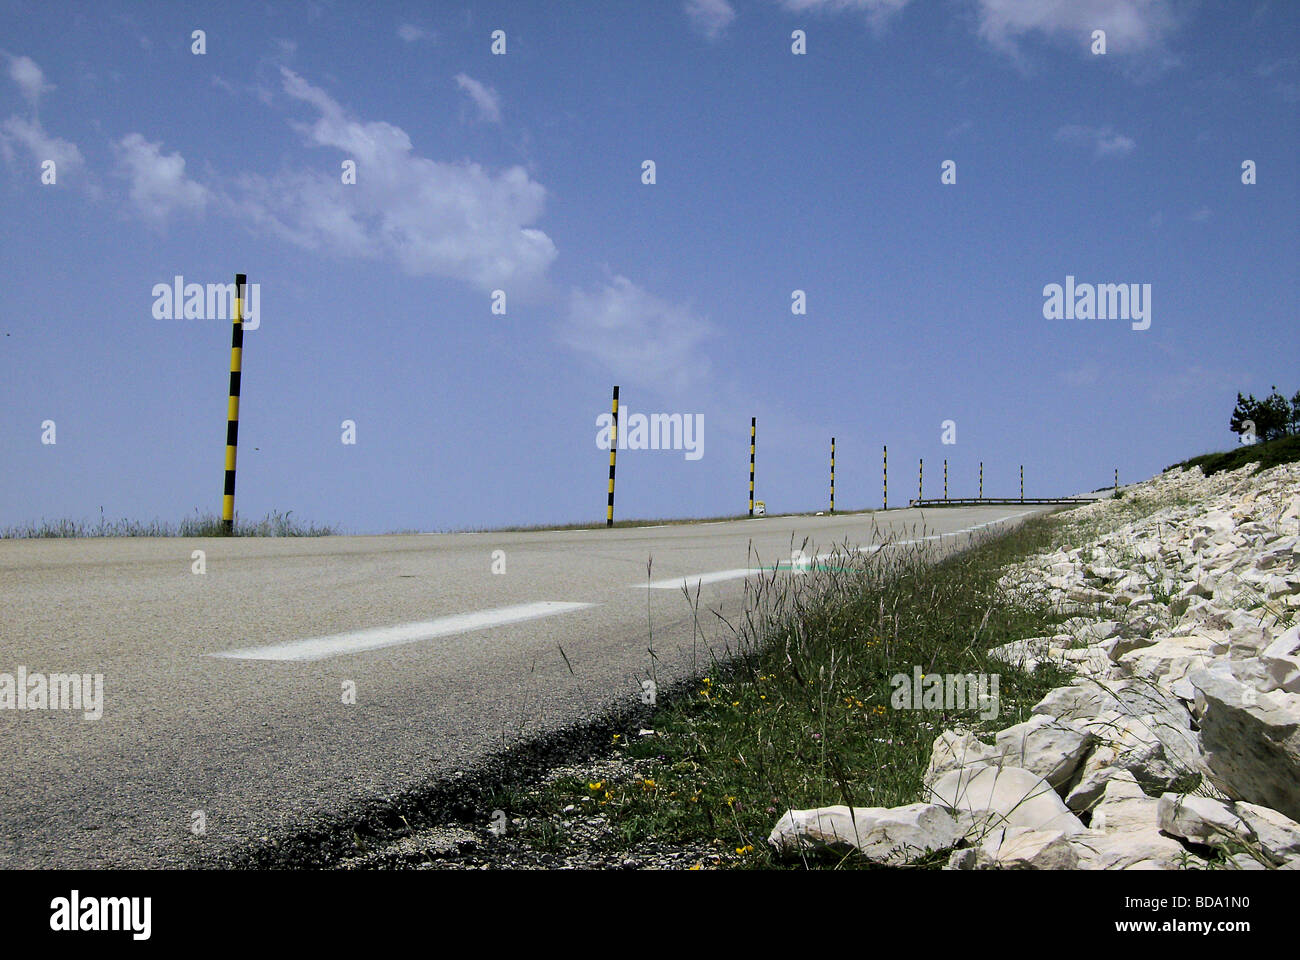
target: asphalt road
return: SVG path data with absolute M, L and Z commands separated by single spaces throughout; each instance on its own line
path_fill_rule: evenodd
M 965 544 L 970 530 L 1036 510 L 999 506 L 745 521 L 604 530 L 293 539 L 113 539 L 0 541 L 0 672 L 103 674 L 103 714 L 95 721 L 74 710 L 0 709 L 0 868 L 184 866 L 201 851 L 324 817 L 356 800 L 386 796 L 463 768 L 521 737 L 555 729 L 639 696 L 652 628 L 661 684 L 691 671 L 693 616 L 679 585 L 700 578 L 700 609 L 735 613 L 742 606 L 747 569 L 789 560 L 806 536 L 820 552 L 847 541 L 852 546 L 942 536 L 931 545 Z M 205 550 L 206 573 L 191 572 L 195 549 Z M 207 830 L 201 838 L 190 830 L 200 810 Z M 348 682 L 355 684 L 355 703 L 344 703 Z

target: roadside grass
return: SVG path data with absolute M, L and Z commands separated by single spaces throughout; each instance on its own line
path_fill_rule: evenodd
M 220 518 L 213 514 L 201 514 L 196 510 L 194 516 L 175 523 L 158 520 L 144 522 L 124 519 L 108 520 L 102 510 L 98 522 L 66 519 L 48 520 L 0 529 L 0 539 L 100 538 L 105 537 L 174 537 L 193 538 L 225 536 Z M 329 526 L 303 522 L 292 517 L 292 512 L 272 511 L 259 520 L 248 521 L 236 514 L 233 535 L 237 537 L 311 537 L 335 535 L 338 531 Z
M 1300 461 L 1300 435 L 1292 435 L 1251 445 L 1245 445 L 1229 451 L 1204 454 L 1170 466 L 1164 472 L 1179 468 L 1188 469 L 1199 467 L 1204 475 L 1209 476 L 1219 472 L 1236 470 L 1251 463 L 1259 464 L 1252 475 L 1274 466 Z
M 828 805 L 895 806 L 918 801 L 934 738 L 944 727 L 962 726 L 986 733 L 1022 721 L 1046 692 L 1069 681 L 1067 670 L 1046 665 L 1031 674 L 987 658 L 987 649 L 1013 640 L 1049 634 L 1066 615 L 1032 599 L 1010 597 L 997 581 L 1007 564 L 1052 547 L 1057 524 L 1049 518 L 1034 518 L 1007 534 L 935 562 L 923 545 L 862 553 L 843 550 L 799 575 L 783 566 L 753 580 L 741 623 L 721 622 L 725 641 L 707 676 L 659 704 L 645 722 L 654 735 L 614 734 L 609 753 L 626 759 L 635 776 L 589 781 L 562 779 L 540 790 L 508 791 L 498 799 L 523 822 L 520 839 L 552 849 L 563 841 L 553 828 L 556 816 L 600 817 L 610 823 L 603 844 L 630 851 L 649 841 L 717 850 L 709 865 L 767 868 L 800 864 L 778 860 L 764 841 L 783 811 Z M 910 681 L 917 666 L 925 674 L 998 674 L 1000 715 L 981 720 L 979 710 L 893 709 L 891 677 L 902 673 Z M 828 865 L 865 866 L 861 858 L 831 858 Z M 947 858 L 937 853 L 919 864 L 940 866 Z M 699 621 L 698 595 L 685 595 Z

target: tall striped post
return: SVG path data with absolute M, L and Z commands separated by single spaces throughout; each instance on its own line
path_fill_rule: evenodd
M 756 418 L 757 417 L 751 417 L 751 434 L 750 455 L 749 488 L 748 513 L 751 519 L 754 515 L 754 486 L 755 464 Z
M 235 280 L 236 287 L 233 306 L 232 325 L 232 339 L 228 401 L 228 415 L 223 499 L 222 504 L 222 529 L 227 536 L 233 534 L 239 404 L 242 360 L 242 341 L 243 337 L 242 316 L 243 295 L 247 279 L 245 274 L 237 273 Z
M 1024 470 L 1023 463 L 1020 467 L 1020 501 L 1023 502 L 1024 498 Z
M 1118 487 L 1118 470 L 1116 466 L 1114 476 L 1114 488 L 1117 493 Z
M 835 438 L 831 437 L 831 443 L 830 466 L 830 513 L 834 514 L 835 506 Z
M 946 457 L 943 462 L 944 492 L 944 501 L 948 500 L 948 462 Z
M 616 458 L 618 431 L 618 420 L 619 388 L 616 384 L 613 388 L 612 411 L 613 418 L 611 430 L 611 440 L 608 481 L 607 508 L 607 527 L 612 527 L 613 521 Z
M 888 495 L 887 472 L 887 445 L 883 445 L 883 509 L 888 510 Z
M 918 502 L 923 499 L 923 458 L 919 459 L 918 472 Z
M 981 460 L 979 467 L 979 499 L 983 500 L 983 464 Z

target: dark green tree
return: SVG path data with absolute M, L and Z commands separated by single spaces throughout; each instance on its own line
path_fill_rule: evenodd
M 1287 436 L 1290 431 L 1290 423 L 1292 416 L 1292 409 L 1290 404 L 1274 385 L 1271 394 L 1261 402 L 1261 410 L 1264 415 L 1264 424 L 1262 428 L 1258 428 L 1261 439 L 1266 440 L 1278 439 Z
M 1253 394 L 1244 396 L 1239 392 L 1229 425 L 1231 431 L 1244 436 L 1252 429 L 1257 440 L 1261 442 L 1280 438 L 1297 431 L 1300 409 L 1296 404 L 1300 397 L 1300 391 L 1290 403 L 1274 386 L 1270 395 L 1261 400 L 1256 399 Z
M 1231 416 L 1229 425 L 1232 432 L 1245 438 L 1248 433 L 1253 434 L 1259 439 L 1259 402 L 1252 394 L 1247 397 L 1238 392 L 1235 406 Z

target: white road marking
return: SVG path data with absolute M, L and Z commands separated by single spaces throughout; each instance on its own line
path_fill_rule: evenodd
M 685 585 L 688 589 L 704 584 L 740 578 L 765 572 L 757 568 L 741 568 L 737 569 L 719 571 L 698 575 L 689 575 L 647 583 L 632 585 L 638 587 L 648 589 L 680 589 Z
M 278 661 L 311 661 L 344 654 L 361 652 L 546 617 L 591 607 L 594 603 L 541 601 L 526 604 L 448 616 L 433 620 L 356 631 L 257 647 L 252 647 L 208 654 L 214 657 L 233 659 Z
M 690 589 L 705 584 L 741 578 L 770 571 L 758 568 L 740 568 L 693 575 L 687 575 L 653 582 L 631 585 L 645 589 Z M 982 528 L 1027 515 L 1035 511 L 1023 511 L 963 529 L 909 540 L 888 542 L 859 547 L 857 552 L 868 553 L 879 551 L 887 546 L 898 546 L 911 545 L 974 532 Z M 823 561 L 837 554 L 818 554 L 816 561 Z M 801 574 L 807 571 L 796 569 L 788 572 Z

